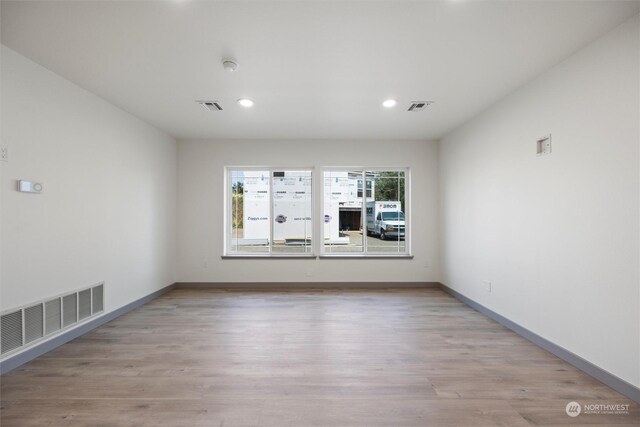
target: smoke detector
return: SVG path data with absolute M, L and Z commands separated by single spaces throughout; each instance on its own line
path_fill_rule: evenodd
M 236 61 L 229 59 L 224 59 L 222 62 L 223 67 L 226 71 L 231 72 L 232 72 L 236 71 L 239 65 Z

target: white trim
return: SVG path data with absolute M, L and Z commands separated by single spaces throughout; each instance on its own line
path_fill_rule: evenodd
M 366 205 L 367 205 L 367 194 L 366 190 L 367 184 L 367 172 L 365 168 L 362 168 L 362 189 L 361 214 L 362 248 L 362 255 L 366 255 L 368 252 L 368 242 Z M 375 199 L 375 190 L 372 184 L 372 199 L 376 200 Z M 357 184 L 356 186 L 356 198 L 357 196 Z
M 268 251 L 270 257 L 273 253 L 273 249 L 274 225 L 273 223 L 275 219 L 273 206 L 274 202 L 273 183 L 273 170 L 269 168 L 268 173 L 269 199 L 269 253 Z M 244 213 L 244 203 L 243 201 L 243 215 Z M 243 185 L 243 193 L 244 191 L 244 183 Z M 243 220 L 243 228 L 244 226 L 244 218 Z

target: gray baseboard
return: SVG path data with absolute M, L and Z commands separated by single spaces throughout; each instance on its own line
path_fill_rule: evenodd
M 260 291 L 299 290 L 303 291 L 314 290 L 341 289 L 350 290 L 365 289 L 406 289 L 429 288 L 440 288 L 441 284 L 438 282 L 177 282 L 175 288 L 200 288 L 224 290 L 256 290 Z
M 4 374 L 80 336 L 110 321 L 147 303 L 167 292 L 174 288 L 177 285 L 174 283 L 126 305 L 64 332 L 45 341 L 43 341 L 19 353 L 4 360 L 0 361 L 0 374 Z
M 542 337 L 467 297 L 441 283 L 442 289 L 460 301 L 504 326 L 526 339 L 556 356 L 603 383 L 618 392 L 640 404 L 640 389 L 620 378 L 608 372 L 562 347 Z

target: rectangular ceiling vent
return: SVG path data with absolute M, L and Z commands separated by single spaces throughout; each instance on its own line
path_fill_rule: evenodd
M 12 353 L 62 330 L 67 327 L 77 324 L 96 315 L 104 310 L 104 281 L 91 287 L 82 289 L 18 308 L 11 309 L 2 313 L 0 317 L 0 352 L 3 357 L 8 353 Z
M 204 108 L 210 111 L 219 111 L 223 110 L 223 109 L 218 101 L 195 101 L 199 104 Z
M 417 112 L 425 110 L 429 105 L 433 104 L 433 101 L 413 101 L 410 105 L 407 111 L 412 112 Z

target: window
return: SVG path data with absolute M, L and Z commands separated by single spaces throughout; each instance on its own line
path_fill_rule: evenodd
M 226 227 L 226 255 L 303 255 L 312 253 L 312 171 L 307 169 L 241 168 L 227 168 L 227 204 Z
M 369 180 L 367 180 L 366 185 L 366 197 L 371 199 L 372 195 L 372 189 L 371 191 L 372 186 L 372 182 Z M 357 196 L 358 198 L 362 198 L 363 194 L 362 187 L 362 181 L 360 178 L 357 182 Z
M 323 176 L 323 236 L 322 255 L 408 255 L 409 251 L 408 241 L 409 233 L 408 202 L 407 192 L 408 168 L 364 169 L 366 168 L 340 169 L 324 169 Z M 367 198 L 363 198 L 363 182 Z
M 313 256 L 315 249 L 325 256 L 406 256 L 410 254 L 410 231 L 409 168 L 329 168 L 324 170 L 322 176 L 322 191 L 317 197 L 318 204 L 313 204 L 312 181 L 312 172 L 311 168 L 228 167 L 226 175 L 225 256 Z M 322 238 L 314 240 L 314 205 L 321 219 L 316 230 Z

